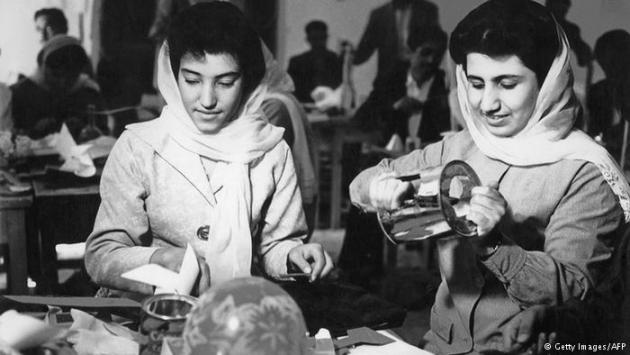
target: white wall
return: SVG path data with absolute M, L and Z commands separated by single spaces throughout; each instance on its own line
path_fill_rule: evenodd
M 367 22 L 370 10 L 385 3 L 389 0 L 279 0 L 279 7 L 278 56 L 280 61 L 286 65 L 289 57 L 307 49 L 305 41 L 303 28 L 307 22 L 313 19 L 320 19 L 328 23 L 330 38 L 328 47 L 335 51 L 340 38 L 348 39 L 357 44 Z M 593 48 L 597 38 L 606 31 L 617 28 L 623 28 L 630 32 L 630 0 L 574 0 L 567 18 L 580 26 L 584 40 Z M 432 0 L 439 8 L 440 22 L 445 31 L 450 33 L 461 19 L 473 8 L 484 2 L 484 0 Z M 369 62 L 354 69 L 354 79 L 359 95 L 366 95 L 370 91 L 375 69 L 375 61 L 373 57 Z M 583 81 L 585 76 L 584 69 L 575 68 L 577 81 Z M 596 68 L 594 80 L 601 78 L 601 70 Z M 537 0 L 543 4 L 545 0 Z

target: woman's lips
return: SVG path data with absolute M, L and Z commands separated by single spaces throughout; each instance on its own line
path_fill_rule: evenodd
M 505 115 L 486 115 L 484 116 L 489 124 L 493 126 L 501 126 L 509 115 L 507 114 L 503 114 Z
M 213 117 L 221 113 L 221 111 L 207 111 L 197 110 L 195 111 L 203 117 Z

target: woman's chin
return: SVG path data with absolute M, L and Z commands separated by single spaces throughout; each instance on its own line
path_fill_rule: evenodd
M 487 129 L 493 136 L 505 138 L 506 137 L 510 137 L 516 134 L 514 127 L 512 127 L 508 125 L 495 125 L 485 124 L 485 125 Z

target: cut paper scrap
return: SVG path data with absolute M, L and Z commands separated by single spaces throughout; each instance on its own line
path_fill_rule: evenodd
M 147 264 L 122 274 L 121 277 L 131 280 L 151 285 L 156 287 L 155 294 L 166 293 L 172 293 L 189 295 L 200 271 L 196 255 L 190 244 L 188 244 L 179 273 L 175 272 L 156 264 Z
M 419 355 L 433 355 L 431 353 L 407 343 L 401 340 L 388 331 L 381 330 L 374 332 L 380 335 L 388 338 L 392 340 L 392 342 L 379 345 L 369 345 L 365 344 L 350 348 L 340 348 L 337 354 L 362 355 Z M 384 338 L 372 339 L 380 342 Z
M 50 326 L 41 320 L 33 317 L 21 314 L 13 310 L 9 310 L 0 315 L 0 342 L 7 344 L 12 348 L 20 351 L 38 346 L 62 334 L 65 330 Z
M 65 124 L 63 124 L 55 143 L 55 148 L 64 160 L 64 164 L 59 169 L 63 171 L 71 172 L 80 177 L 89 177 L 95 175 L 96 169 L 88 151 L 91 146 L 90 144 L 77 145 Z

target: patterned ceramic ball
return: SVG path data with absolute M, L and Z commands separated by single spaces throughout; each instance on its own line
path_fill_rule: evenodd
M 198 302 L 191 312 L 183 331 L 184 345 L 184 354 L 249 355 L 295 355 L 305 354 L 308 347 L 306 340 L 306 326 L 301 310 L 293 299 L 277 285 L 265 279 L 256 277 L 246 277 L 232 280 L 211 288 L 199 298 Z

